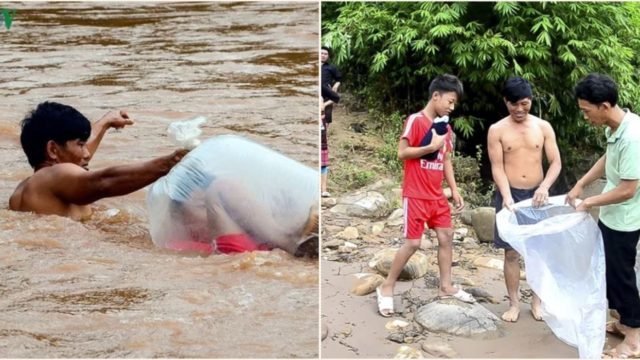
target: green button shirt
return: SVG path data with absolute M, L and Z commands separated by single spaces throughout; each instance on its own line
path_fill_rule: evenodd
M 640 117 L 625 109 L 625 115 L 620 125 L 612 135 L 611 128 L 607 127 L 604 132 L 607 140 L 605 171 L 607 182 L 603 192 L 609 191 L 617 186 L 621 180 L 640 180 Z M 614 230 L 628 232 L 640 229 L 640 192 L 637 187 L 634 197 L 621 203 L 602 206 L 600 210 L 600 220 L 608 227 Z

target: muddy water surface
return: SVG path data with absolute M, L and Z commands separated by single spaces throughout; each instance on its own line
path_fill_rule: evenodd
M 136 124 L 117 132 L 109 130 L 90 165 L 94 168 L 145 160 L 170 153 L 174 148 L 165 133 L 169 122 L 205 115 L 204 137 L 230 133 L 245 136 L 267 145 L 307 165 L 318 166 L 317 83 L 318 4 L 311 3 L 267 3 L 10 3 L 17 11 L 10 30 L 0 29 L 0 272 L 0 357 L 318 357 L 318 262 L 296 259 L 281 251 L 203 257 L 175 254 L 155 248 L 149 238 L 144 189 L 123 197 L 98 201 L 93 218 L 84 224 L 56 216 L 44 216 L 7 210 L 8 199 L 18 182 L 32 173 L 19 144 L 19 120 L 41 101 L 50 100 L 74 106 L 93 121 L 112 109 L 127 109 Z

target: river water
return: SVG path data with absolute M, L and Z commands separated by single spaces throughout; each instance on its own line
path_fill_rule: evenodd
M 123 197 L 97 201 L 93 218 L 83 223 L 60 217 L 8 211 L 8 198 L 17 184 L 32 173 L 19 144 L 19 121 L 40 102 L 50 100 L 74 106 L 93 121 L 112 109 L 127 109 L 135 124 L 120 131 L 109 130 L 89 167 L 94 168 L 139 161 L 170 153 L 174 148 L 165 133 L 168 123 L 201 115 L 208 118 L 202 138 L 222 134 L 236 134 L 253 139 L 317 169 L 318 161 L 317 89 L 318 3 L 4 3 L 17 10 L 10 30 L 0 29 L 0 204 L 0 357 L 318 357 L 318 262 L 298 259 L 280 250 L 235 255 L 187 256 L 154 248 L 149 235 L 144 189 Z

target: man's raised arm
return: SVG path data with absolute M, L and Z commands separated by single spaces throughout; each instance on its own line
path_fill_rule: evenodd
M 90 157 L 93 157 L 103 137 L 108 129 L 111 128 L 119 129 L 131 124 L 132 126 L 133 122 L 129 117 L 126 111 L 122 110 L 117 111 L 111 111 L 106 114 L 99 120 L 92 124 L 91 135 L 87 142 L 87 147 L 90 153 Z

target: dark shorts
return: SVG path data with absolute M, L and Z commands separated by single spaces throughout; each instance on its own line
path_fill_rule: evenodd
M 538 187 L 531 189 L 522 189 L 510 188 L 511 193 L 514 203 L 517 203 L 532 198 L 534 194 Z M 509 244 L 501 239 L 498 234 L 497 225 L 494 228 L 494 247 L 501 249 L 509 250 L 513 249 Z M 494 194 L 493 204 L 497 214 L 502 208 L 503 198 L 499 190 L 496 190 Z
M 325 121 L 327 124 L 332 123 L 332 116 L 333 104 L 332 104 L 325 107 Z

